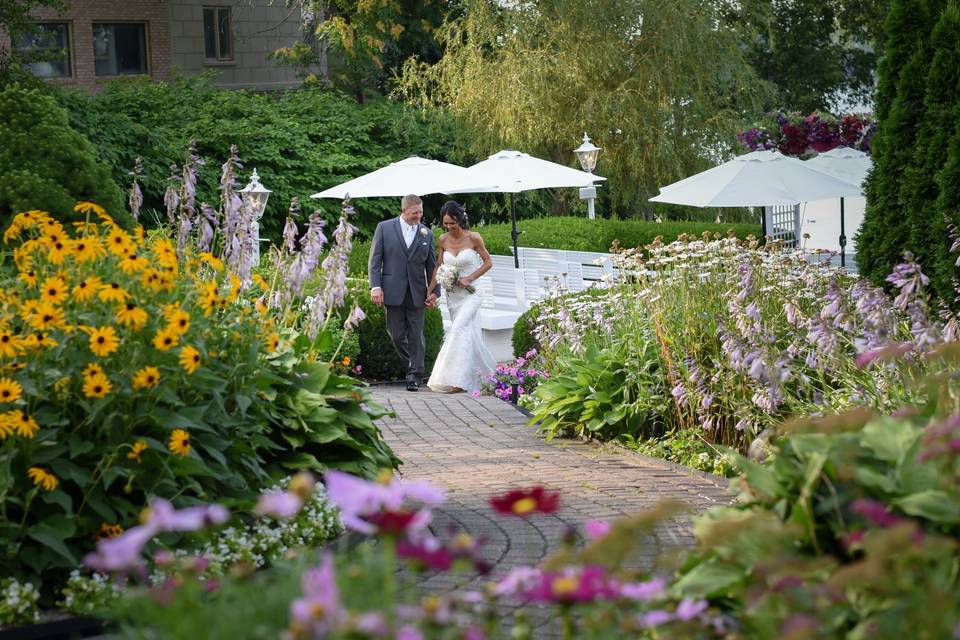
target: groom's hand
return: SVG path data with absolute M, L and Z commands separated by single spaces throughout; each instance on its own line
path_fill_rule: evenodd
M 436 306 L 437 294 L 431 293 L 426 299 L 425 303 L 428 308 L 433 308 Z
M 371 300 L 375 305 L 379 306 L 383 306 L 383 292 L 381 288 L 376 288 L 371 290 L 370 294 Z

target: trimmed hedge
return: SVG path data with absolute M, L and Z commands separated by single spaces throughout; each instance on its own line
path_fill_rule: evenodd
M 522 356 L 532 349 L 539 350 L 540 344 L 532 334 L 533 324 L 533 320 L 532 315 L 537 311 L 537 307 L 532 307 L 520 315 L 517 319 L 513 329 L 511 341 L 514 356 L 518 358 Z
M 362 367 L 362 377 L 371 380 L 398 380 L 406 378 L 406 370 L 401 364 L 386 329 L 386 323 L 384 309 L 372 303 L 366 289 L 357 292 L 356 299 L 367 316 L 358 326 L 359 350 L 357 361 Z M 425 371 L 429 373 L 437 356 L 444 337 L 442 317 L 439 310 L 427 308 L 424 317 L 424 333 L 426 341 Z
M 650 243 L 658 236 L 663 236 L 664 242 L 674 241 L 681 233 L 698 235 L 704 231 L 725 235 L 730 229 L 740 238 L 750 235 L 760 236 L 761 230 L 760 225 L 742 224 L 722 224 L 699 222 L 652 222 L 629 220 L 588 219 L 577 217 L 551 217 L 518 221 L 518 228 L 522 233 L 518 240 L 518 245 L 526 247 L 545 247 L 557 249 L 602 252 L 607 251 L 615 240 L 623 247 L 641 247 Z M 480 232 L 490 253 L 500 255 L 512 255 L 511 224 L 505 223 L 484 225 L 473 229 Z M 350 259 L 349 268 L 352 275 L 366 274 L 369 251 L 369 242 L 355 243 Z M 434 231 L 438 236 L 441 231 L 434 212 L 428 212 L 424 222 L 435 226 Z

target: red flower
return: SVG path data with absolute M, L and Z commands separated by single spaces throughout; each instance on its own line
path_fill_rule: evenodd
M 559 508 L 560 493 L 556 491 L 548 491 L 544 486 L 537 486 L 530 489 L 515 489 L 502 496 L 495 496 L 490 499 L 490 504 L 497 513 L 508 515 L 515 515 L 523 517 L 536 512 L 545 513 L 553 513 Z

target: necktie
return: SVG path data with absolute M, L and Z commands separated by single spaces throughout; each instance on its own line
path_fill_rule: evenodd
M 411 247 L 414 237 L 415 233 L 415 229 L 413 226 L 405 224 L 404 226 L 405 240 L 407 248 Z

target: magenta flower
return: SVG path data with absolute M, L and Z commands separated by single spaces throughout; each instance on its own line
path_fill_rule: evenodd
M 572 567 L 559 571 L 541 571 L 533 587 L 522 592 L 521 596 L 524 600 L 534 602 L 550 602 L 560 604 L 585 603 L 616 596 L 617 592 L 615 582 L 608 577 L 605 570 L 597 565 L 586 567 Z
M 888 511 L 886 506 L 879 502 L 867 499 L 858 499 L 851 503 L 851 510 L 855 513 L 871 521 L 879 527 L 886 528 L 896 525 L 903 521 L 903 518 L 892 514 Z
M 398 541 L 396 548 L 396 552 L 399 557 L 411 560 L 422 569 L 447 570 L 452 566 L 454 558 L 452 553 L 441 544 L 439 540 L 431 536 L 426 536 L 416 542 L 406 541 Z
M 261 516 L 269 515 L 276 518 L 287 519 L 294 517 L 299 512 L 303 505 L 303 499 L 299 496 L 291 492 L 283 491 L 274 491 L 261 494 L 257 504 L 253 511 L 256 515 Z

